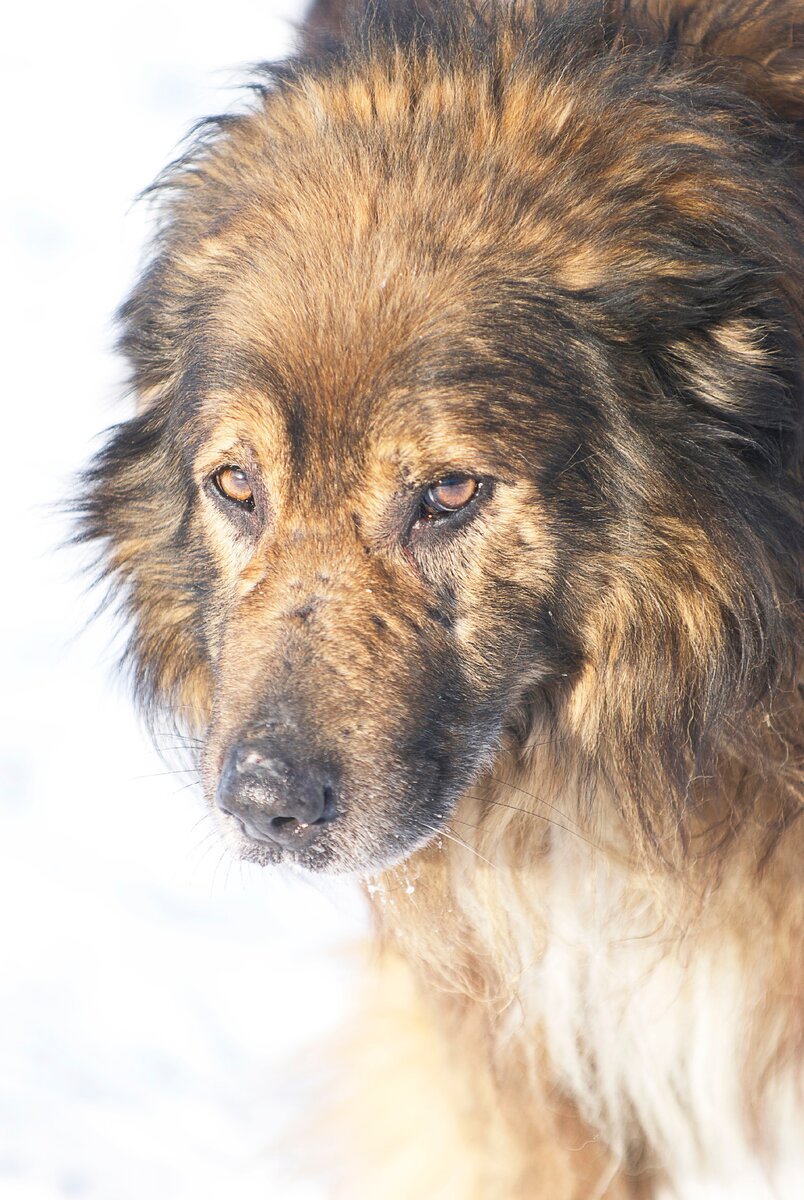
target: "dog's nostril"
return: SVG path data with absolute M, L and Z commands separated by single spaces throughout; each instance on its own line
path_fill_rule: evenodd
M 275 816 L 270 819 L 270 828 L 272 833 L 281 834 L 303 833 L 308 828 L 322 826 L 331 823 L 338 815 L 335 806 L 335 796 L 333 787 L 325 786 L 323 790 L 323 809 L 319 817 L 308 822 L 292 816 Z
M 328 823 L 334 820 L 338 815 L 335 805 L 335 793 L 332 787 L 327 785 L 323 789 L 324 806 L 321 816 L 313 823 L 319 825 Z
M 278 833 L 286 833 L 293 832 L 295 828 L 302 829 L 307 827 L 305 823 L 301 822 L 296 817 L 277 816 L 269 819 L 269 827 L 271 831 Z

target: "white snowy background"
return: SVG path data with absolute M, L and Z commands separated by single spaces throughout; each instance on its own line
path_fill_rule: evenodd
M 103 428 L 125 416 L 120 365 L 111 353 L 111 314 L 133 280 L 147 232 L 147 212 L 132 200 L 171 157 L 178 141 L 196 119 L 240 103 L 236 86 L 251 63 L 286 53 L 303 6 L 296 0 L 117 0 L 107 3 L 46 1 L 5 10 L 0 31 L 0 211 L 2 374 L 0 667 L 0 1200 L 328 1200 L 322 1187 L 287 1177 L 281 1145 L 285 1122 L 304 1110 L 311 1081 L 293 1055 L 338 1025 L 357 981 L 354 951 L 364 932 L 363 905 L 349 884 L 314 886 L 223 860 L 192 777 L 173 773 L 139 726 L 115 670 L 114 624 L 106 615 L 89 624 L 94 604 L 79 579 L 80 555 L 61 549 L 70 525 L 58 510 Z M 746 1180 L 744 1189 L 728 1188 L 728 1200 L 759 1200 L 762 1184 Z M 703 1200 L 711 1194 L 692 1185 L 681 1200 Z M 804 1192 L 795 1182 L 782 1200 L 800 1200 Z
M 0 31 L 0 191 L 2 378 L 0 672 L 0 1200 L 322 1200 L 322 1190 L 284 1178 L 281 1149 L 282 1122 L 303 1107 L 305 1081 L 286 1061 L 339 1020 L 355 973 L 349 955 L 363 928 L 362 905 L 345 884 L 318 891 L 308 884 L 224 861 L 191 776 L 173 775 L 138 724 L 115 669 L 114 621 L 89 621 L 94 605 L 78 575 L 80 556 L 60 549 L 70 525 L 56 510 L 105 427 L 125 416 L 110 316 L 133 280 L 148 227 L 147 213 L 132 200 L 172 156 L 177 142 L 197 118 L 232 107 L 249 63 L 283 55 L 291 45 L 299 1 L 115 0 L 107 4 L 46 2 L 4 8 Z

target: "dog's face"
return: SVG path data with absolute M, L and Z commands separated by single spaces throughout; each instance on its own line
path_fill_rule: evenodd
M 779 462 L 791 426 L 792 354 L 782 320 L 785 299 L 723 246 L 739 210 L 745 244 L 772 256 L 774 231 L 731 178 L 737 152 L 726 134 L 698 126 L 682 97 L 617 119 L 622 95 L 603 80 L 591 105 L 588 77 L 574 87 L 519 64 L 492 104 L 491 53 L 446 74 L 434 55 L 404 58 L 388 48 L 380 63 L 304 74 L 268 95 L 261 111 L 224 126 L 172 175 L 164 236 L 152 266 L 122 313 L 141 411 L 116 434 L 89 476 L 88 534 L 107 540 L 111 567 L 126 583 L 135 626 L 133 652 L 143 689 L 204 727 L 206 790 L 244 856 L 262 862 L 287 860 L 310 869 L 374 871 L 431 839 L 463 793 L 508 742 L 543 718 L 601 755 L 603 739 L 629 738 L 621 760 L 640 752 L 679 761 L 702 713 L 709 722 L 737 660 L 746 665 L 762 613 L 777 604 L 760 547 L 779 507 L 757 485 L 762 461 Z
M 578 523 L 550 502 L 566 473 L 566 503 L 579 482 L 571 467 L 589 445 L 593 353 L 577 347 L 546 304 L 542 327 L 529 337 L 522 365 L 512 353 L 520 335 L 504 314 L 517 300 L 479 255 L 463 258 L 461 284 L 447 271 L 414 263 L 427 244 L 360 246 L 355 270 L 351 216 L 338 214 L 350 236 L 345 248 L 329 244 L 326 277 L 341 282 L 327 295 L 287 294 L 292 265 L 279 259 L 267 269 L 263 247 L 271 225 L 252 215 L 216 240 L 213 273 L 199 272 L 196 306 L 214 293 L 201 338 L 188 329 L 194 389 L 181 407 L 176 435 L 185 448 L 184 466 L 193 494 L 187 535 L 204 581 L 203 641 L 214 667 L 214 702 L 204 759 L 208 787 L 245 856 L 262 861 L 289 859 L 310 868 L 371 869 L 400 858 L 433 836 L 482 765 L 491 761 L 522 706 L 537 689 L 565 681 L 579 664 L 565 562 Z M 298 217 L 298 244 L 320 235 L 324 211 Z M 587 478 L 586 502 L 603 522 L 606 505 Z M 574 413 L 570 421 L 555 421 L 557 403 Z M 539 393 L 532 378 L 533 361 L 541 363 Z

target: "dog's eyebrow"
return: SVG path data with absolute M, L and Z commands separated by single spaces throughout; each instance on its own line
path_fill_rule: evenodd
M 286 379 L 266 353 L 232 339 L 204 336 L 194 338 L 190 344 L 179 383 L 179 389 L 184 400 L 201 402 L 211 394 L 229 392 L 245 389 L 252 391 L 256 389 L 280 402 L 292 402 L 293 398 Z

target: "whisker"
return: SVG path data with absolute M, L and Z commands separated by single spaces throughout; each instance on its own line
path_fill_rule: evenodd
M 171 793 L 171 798 L 179 795 L 186 790 L 199 787 L 200 779 L 193 779 L 183 785 Z
M 215 844 L 220 845 L 220 838 L 216 830 L 211 830 L 204 833 L 205 834 L 194 843 L 194 850 L 197 852 L 203 852 L 202 856 L 207 853 L 210 848 Z
M 195 878 L 209 856 L 216 848 L 220 850 L 220 838 L 215 836 L 215 830 L 207 832 L 192 848 L 191 853 L 191 870 Z
M 169 776 L 183 775 L 192 773 L 200 776 L 200 771 L 195 768 L 177 768 L 169 770 L 130 777 L 137 781 Z
M 471 798 L 489 804 L 501 807 L 533 817 L 548 824 L 556 827 L 578 838 L 594 849 L 603 852 L 604 848 L 580 832 L 578 828 L 573 828 L 545 815 L 524 807 L 510 804 L 500 801 L 491 800 L 482 796 L 472 796 Z
M 156 750 L 162 754 L 167 754 L 168 751 L 173 750 L 177 751 L 182 750 L 192 750 L 194 751 L 203 749 L 204 742 L 199 742 L 197 746 L 189 742 L 186 743 L 182 742 L 175 746 L 161 745 L 156 741 Z
M 564 819 L 568 821 L 580 831 L 583 827 L 560 808 L 538 795 L 511 783 L 496 776 L 490 775 L 489 778 L 500 786 L 507 787 L 543 805 L 556 812 Z
M 221 852 L 212 874 L 210 885 L 210 895 L 214 897 L 218 878 L 221 866 L 228 857 L 228 848 L 224 846 Z
M 458 823 L 476 831 L 480 831 L 482 827 L 480 824 L 474 824 L 453 816 L 450 819 L 451 824 Z
M 498 870 L 497 865 L 480 853 L 477 849 L 466 842 L 457 835 L 454 831 L 450 831 L 448 826 L 433 826 L 428 823 L 419 821 L 420 827 L 427 830 L 436 835 L 440 836 L 444 836 L 455 843 L 473 854 L 481 860 L 485 862 L 495 870 Z

